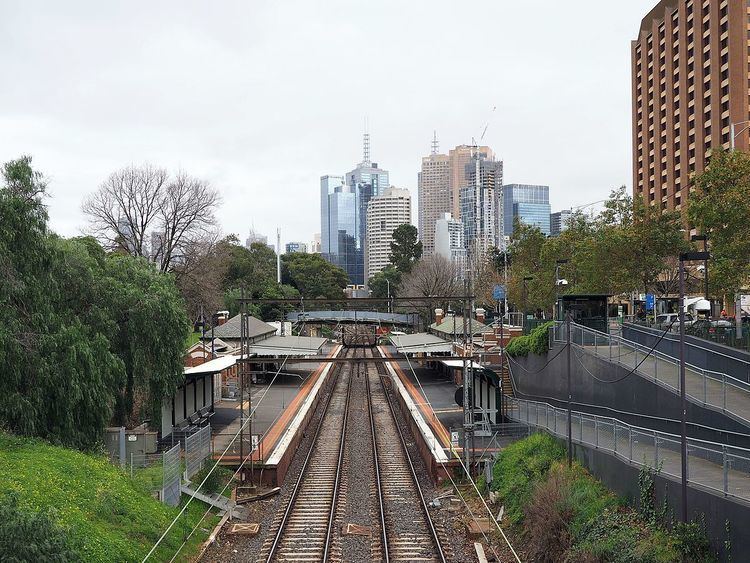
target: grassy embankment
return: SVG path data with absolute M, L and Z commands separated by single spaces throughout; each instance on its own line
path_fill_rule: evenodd
M 616 496 L 575 462 L 570 470 L 564 460 L 565 451 L 558 441 L 545 434 L 535 434 L 510 446 L 501 452 L 494 466 L 492 487 L 499 495 L 509 521 L 524 539 L 528 558 L 535 561 L 559 561 L 628 563 L 632 562 L 655 563 L 680 562 L 684 554 L 687 561 L 713 561 L 702 526 L 696 523 L 671 527 L 666 509 L 655 506 L 652 471 L 642 470 L 640 481 L 641 490 L 637 509 L 629 506 L 627 501 Z
M 131 479 L 129 475 L 113 465 L 102 455 L 97 456 L 50 445 L 42 441 L 12 436 L 0 432 L 0 497 L 15 491 L 21 508 L 26 512 L 48 514 L 57 526 L 62 528 L 76 559 L 99 562 L 126 561 L 140 561 L 178 513 L 180 508 L 171 508 L 154 499 L 145 480 Z M 156 561 L 169 560 L 204 513 L 206 505 L 194 500 L 152 557 Z M 188 560 L 197 554 L 199 547 L 218 520 L 217 516 L 209 513 L 183 549 L 178 560 Z

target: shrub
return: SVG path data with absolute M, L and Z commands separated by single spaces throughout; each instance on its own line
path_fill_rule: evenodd
M 563 560 L 564 556 L 571 547 L 572 541 L 569 526 L 569 522 L 576 511 L 571 503 L 571 482 L 570 475 L 565 473 L 558 465 L 555 470 L 550 471 L 548 478 L 539 482 L 534 489 L 532 497 L 524 509 L 524 526 L 527 533 L 528 542 L 526 547 L 529 560 L 543 562 L 555 562 Z
M 55 523 L 49 515 L 21 508 L 19 504 L 19 499 L 17 493 L 8 493 L 0 501 L 0 561 L 15 563 L 27 561 L 64 563 L 70 561 L 78 561 L 82 556 L 71 546 L 65 530 Z
M 530 353 L 538 355 L 545 355 L 549 349 L 549 328 L 554 323 L 550 322 L 539 326 L 532 330 L 529 335 L 514 338 L 507 344 L 506 351 L 511 357 L 526 357 Z
M 217 466 L 214 471 L 210 474 L 201 488 L 200 492 L 207 494 L 220 493 L 231 479 L 233 475 L 232 471 L 222 466 Z M 198 487 L 211 469 L 214 464 L 207 462 L 202 469 L 195 474 L 191 479 L 193 486 Z M 225 494 L 229 491 L 230 487 L 226 487 Z
M 498 492 L 503 503 L 510 522 L 519 523 L 523 518 L 523 508 L 530 499 L 535 485 L 545 476 L 554 462 L 563 459 L 565 452 L 564 448 L 553 438 L 546 434 L 535 434 L 527 438 L 515 443 L 501 451 L 493 468 L 492 489 Z

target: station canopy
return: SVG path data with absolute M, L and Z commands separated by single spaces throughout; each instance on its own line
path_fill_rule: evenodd
M 311 356 L 318 355 L 326 339 L 322 338 L 298 336 L 274 336 L 257 342 L 249 346 L 248 353 L 260 356 Z
M 390 340 L 396 348 L 398 352 L 405 354 L 426 353 L 452 353 L 452 343 L 431 334 L 423 333 L 416 334 L 402 335 L 391 335 Z
M 235 365 L 238 359 L 238 356 L 230 355 L 221 356 L 194 367 L 185 368 L 183 373 L 187 376 L 197 376 L 217 373 Z

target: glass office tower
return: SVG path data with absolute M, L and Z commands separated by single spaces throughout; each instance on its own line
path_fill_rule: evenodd
M 503 188 L 503 194 L 502 198 L 503 206 L 502 214 L 503 218 L 503 232 L 505 236 L 512 236 L 514 224 L 516 217 L 523 224 L 535 226 L 545 235 L 550 235 L 550 221 L 551 207 L 549 203 L 549 187 L 538 185 L 506 184 Z

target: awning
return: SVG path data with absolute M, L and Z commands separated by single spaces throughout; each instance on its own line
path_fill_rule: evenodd
M 202 375 L 220 372 L 236 364 L 238 356 L 229 355 L 227 356 L 221 356 L 197 366 L 184 369 L 184 375 Z
M 448 367 L 453 368 L 463 368 L 464 364 L 464 360 L 441 360 L 441 363 Z M 475 362 L 467 362 L 467 367 L 471 367 L 475 370 L 483 370 L 485 367 Z
M 325 338 L 308 337 L 298 336 L 273 336 L 253 344 L 248 349 L 248 353 L 260 356 L 313 356 L 318 354 L 326 341 Z
M 423 333 L 406 335 L 391 335 L 390 339 L 399 352 L 404 354 L 425 353 L 434 353 L 438 352 L 447 353 L 452 353 L 452 343 L 444 340 L 434 335 Z

